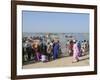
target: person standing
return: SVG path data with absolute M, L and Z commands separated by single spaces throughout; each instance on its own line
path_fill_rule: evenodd
M 48 61 L 50 61 L 52 51 L 52 47 L 48 41 L 47 47 L 47 51 Z
M 72 56 L 73 54 L 73 41 L 71 39 L 69 46 L 69 55 Z
M 77 42 L 76 40 L 73 40 L 74 44 L 73 45 L 73 61 L 71 62 L 78 62 L 79 60 L 79 51 L 78 47 Z
M 58 58 L 59 50 L 59 40 L 58 42 L 54 42 L 53 47 L 53 58 L 54 60 Z
M 81 54 L 84 55 L 84 42 L 82 40 L 81 45 Z
M 69 50 L 70 46 L 69 40 L 67 40 L 66 47 L 66 51 L 68 55 L 70 55 L 69 51 L 70 52 Z
M 81 50 L 81 44 L 79 40 L 78 45 L 79 53 L 79 57 L 83 56 L 82 55 Z
M 27 40 L 25 45 L 26 47 L 26 51 L 28 55 L 28 61 L 31 61 L 31 57 L 32 51 L 31 43 L 28 39 L 28 42 Z
M 47 46 L 45 42 L 43 40 L 40 45 L 41 58 L 42 63 L 43 62 L 47 62 L 48 61 L 47 58 Z
M 41 56 L 40 53 L 40 48 L 38 44 L 33 44 L 33 50 L 35 53 L 35 59 L 36 61 L 40 61 Z
M 86 54 L 87 44 L 86 40 L 84 40 L 84 54 Z

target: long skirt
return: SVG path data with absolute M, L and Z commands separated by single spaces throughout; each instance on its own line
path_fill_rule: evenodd
M 79 60 L 79 54 L 77 53 L 73 53 L 73 60 Z
M 36 52 L 36 60 L 39 61 L 40 61 L 41 57 L 40 53 L 38 52 Z
M 53 57 L 55 59 L 59 58 L 58 57 L 59 50 L 58 52 L 58 50 L 54 50 Z

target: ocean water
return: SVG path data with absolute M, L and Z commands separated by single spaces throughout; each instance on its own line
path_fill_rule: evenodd
M 51 36 L 54 35 L 58 36 L 61 41 L 68 40 L 70 37 L 69 36 L 72 36 L 74 40 L 75 39 L 80 41 L 85 40 L 89 40 L 89 33 L 50 33 Z M 23 35 L 21 36 L 26 37 L 41 36 L 45 36 L 47 34 L 45 33 L 33 33 L 23 32 Z M 64 36 L 68 36 L 67 38 Z

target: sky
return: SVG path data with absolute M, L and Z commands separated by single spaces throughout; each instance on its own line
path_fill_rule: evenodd
M 38 12 L 34 11 L 22 11 L 22 20 L 23 32 L 33 32 L 31 33 L 39 32 L 43 32 L 58 33 L 88 33 L 89 31 L 89 14 L 87 13 L 76 13 L 60 12 L 43 12 L 39 11 L 41 12 L 37 11 Z

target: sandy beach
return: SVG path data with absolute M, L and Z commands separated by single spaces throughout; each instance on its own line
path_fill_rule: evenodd
M 81 60 L 79 62 L 73 63 L 72 62 L 72 57 L 66 57 L 60 58 L 56 60 L 51 60 L 53 61 L 42 63 L 44 62 L 39 62 L 28 64 L 23 66 L 23 69 L 27 69 L 38 68 L 46 68 L 59 67 L 64 67 L 77 66 L 88 66 L 89 64 L 89 55 L 85 55 L 79 58 Z

